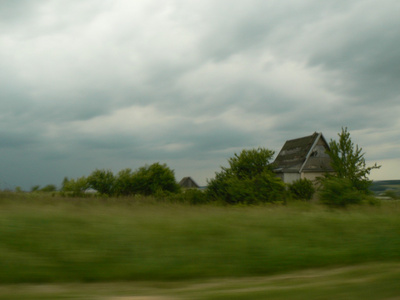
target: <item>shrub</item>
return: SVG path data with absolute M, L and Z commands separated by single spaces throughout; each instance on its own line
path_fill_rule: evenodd
M 314 187 L 313 182 L 307 179 L 300 179 L 295 181 L 291 184 L 289 184 L 289 190 L 294 199 L 303 200 L 311 200 L 315 192 L 315 188 Z
M 66 193 L 67 193 L 74 197 L 80 197 L 84 195 L 85 190 L 89 188 L 89 185 L 86 177 L 81 177 L 76 179 L 72 179 L 64 178 L 62 185 L 62 195 Z
M 398 192 L 397 191 L 388 189 L 384 191 L 383 196 L 388 197 L 392 199 L 400 199 L 400 196 Z
M 57 187 L 53 184 L 48 184 L 50 185 L 47 185 L 39 190 L 39 191 L 44 192 L 53 192 L 57 191 Z
M 203 204 L 205 204 L 209 202 L 207 195 L 202 191 L 197 189 L 185 189 L 182 194 L 183 196 L 184 202 L 194 205 Z
M 92 172 L 90 176 L 87 178 L 87 182 L 89 186 L 90 187 L 102 194 L 110 196 L 113 195 L 115 186 L 115 177 L 111 171 L 109 170 L 100 170 L 96 169 L 96 170 Z
M 181 203 L 195 205 L 206 204 L 210 202 L 209 199 L 204 191 L 198 189 L 192 188 L 194 189 L 184 189 L 180 191 L 182 192 L 176 193 L 165 193 L 160 192 L 155 195 L 156 198 L 160 200 L 166 200 L 173 203 Z
M 246 178 L 240 179 L 236 177 L 230 177 L 225 179 L 220 188 L 219 193 L 219 198 L 225 202 L 229 204 L 254 204 L 259 202 L 256 196 L 255 191 L 254 183 L 252 179 Z
M 114 192 L 117 196 L 127 196 L 135 194 L 134 178 L 134 174 L 130 168 L 126 168 L 128 169 L 121 170 L 116 177 L 115 181 L 115 185 Z
M 346 178 L 342 178 L 332 177 L 333 178 L 326 179 L 323 183 L 323 185 L 320 191 L 319 196 L 321 202 L 330 206 L 344 207 L 350 204 L 357 204 L 361 202 L 364 198 L 365 194 L 359 191 L 355 188 L 350 180 Z
M 132 192 L 136 194 L 149 195 L 155 195 L 156 193 L 165 192 L 176 193 L 180 191 L 180 186 L 176 182 L 174 172 L 165 164 L 154 163 L 152 165 L 139 168 L 131 177 L 131 183 L 133 188 Z
M 133 172 L 132 170 L 128 168 L 120 171 L 116 177 L 110 170 L 94 170 L 88 178 L 82 177 L 76 180 L 65 177 L 62 183 L 62 193 L 69 192 L 74 196 L 83 196 L 86 189 L 91 188 L 95 190 L 103 196 L 126 196 L 139 194 L 144 195 L 166 195 L 170 193 L 176 193 L 180 191 L 180 187 L 176 182 L 173 170 L 169 169 L 166 164 L 155 163 L 149 166 L 144 166 Z
M 31 187 L 31 192 L 34 192 L 39 191 L 40 187 L 39 185 L 36 185 Z
M 329 150 L 327 152 L 331 160 L 331 165 L 335 172 L 335 176 L 339 178 L 345 178 L 351 181 L 353 187 L 366 194 L 370 193 L 369 187 L 370 188 L 372 181 L 368 177 L 371 171 L 375 169 L 379 169 L 381 167 L 375 163 L 373 166 L 369 167 L 366 166 L 365 158 L 361 148 L 357 145 L 354 146 L 347 128 L 342 128 L 342 132 L 338 134 L 339 138 L 339 141 L 331 140 L 329 144 Z
M 271 161 L 274 152 L 270 150 L 262 148 L 248 150 L 243 150 L 239 155 L 235 153 L 233 157 L 228 160 L 229 168 L 222 167 L 220 172 L 216 173 L 216 177 L 208 182 L 207 193 L 207 198 L 215 200 L 221 200 L 226 203 L 231 204 L 253 204 L 263 202 L 272 202 L 285 200 L 286 193 L 284 184 L 281 179 L 277 178 L 272 171 Z
M 252 186 L 257 199 L 261 202 L 273 202 L 286 201 L 287 195 L 284 182 L 279 178 L 275 174 L 268 170 L 266 170 L 254 179 L 254 183 Z

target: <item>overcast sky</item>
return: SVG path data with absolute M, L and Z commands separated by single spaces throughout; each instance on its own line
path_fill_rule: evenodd
M 174 170 L 178 181 L 185 176 L 190 176 L 203 186 L 235 152 L 256 147 L 265 147 L 278 152 L 286 140 L 322 132 L 327 140 L 336 139 L 342 127 L 347 126 L 355 143 L 362 147 L 370 164 L 377 162 L 383 168 L 372 172 L 371 179 L 400 179 L 400 1 L 396 0 L 170 0 L 17 0 L 1 0 L 0 5 L 0 189 L 20 187 L 28 191 L 33 185 L 60 184 L 65 176 L 72 178 L 89 175 L 95 169 L 110 169 L 114 172 L 127 168 L 135 169 L 156 162 L 165 163 Z

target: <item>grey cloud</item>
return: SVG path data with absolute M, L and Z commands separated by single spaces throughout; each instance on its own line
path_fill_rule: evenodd
M 7 181 L 17 185 L 46 184 L 52 179 L 85 175 L 95 168 L 111 168 L 115 171 L 127 167 L 135 168 L 155 161 L 170 162 L 178 175 L 211 177 L 233 152 L 245 148 L 263 146 L 278 151 L 285 140 L 321 130 L 329 140 L 345 125 L 359 134 L 360 141 L 373 149 L 374 157 L 393 157 L 399 125 L 395 121 L 399 112 L 399 67 L 397 1 L 341 1 L 293 0 L 288 2 L 264 1 L 156 1 L 61 1 L 3 1 L 0 5 L 0 116 L 3 156 L 0 162 L 5 169 L 13 168 Z M 371 141 L 375 131 L 391 131 L 380 144 L 385 142 L 389 145 L 380 151 Z M 29 156 L 25 149 L 28 144 L 30 148 Z
M 271 1 L 261 1 L 256 0 L 243 2 L 221 1 L 212 5 L 206 5 L 200 6 L 200 12 L 196 14 L 192 11 L 192 18 L 199 20 L 195 25 L 200 27 L 203 33 L 201 41 L 202 51 L 207 54 L 207 57 L 219 60 L 225 59 L 236 53 L 240 53 L 253 50 L 257 52 L 264 50 L 273 50 L 287 52 L 296 51 L 296 49 L 285 49 L 292 39 L 297 39 L 299 34 L 308 26 L 327 15 L 343 12 L 350 4 L 345 1 L 290 1 L 290 3 L 279 3 Z
M 7 24 L 11 24 L 15 25 L 20 24 L 21 20 L 23 22 L 31 18 L 34 13 L 36 9 L 37 5 L 28 0 L 13 1 L 11 0 L 5 0 L 0 2 L 0 23 L 4 26 Z
M 398 66 L 400 55 L 397 49 L 400 42 L 400 34 L 396 29 L 400 24 L 396 13 L 400 8 L 399 2 L 391 1 L 374 2 L 374 1 L 365 2 L 357 2 L 341 22 L 330 22 L 322 23 L 318 36 L 323 43 L 316 44 L 314 52 L 309 46 L 310 53 L 312 53 L 310 63 L 323 66 L 328 69 L 337 70 L 348 81 L 347 88 L 352 95 L 356 95 L 362 101 L 367 101 L 372 104 L 378 99 L 385 102 L 393 103 L 394 97 L 399 94 L 398 83 L 400 74 Z
M 33 144 L 35 144 L 36 140 L 30 136 L 25 134 L 19 134 L 12 132 L 6 133 L 4 132 L 0 132 L 0 148 L 19 148 L 23 147 L 26 148 L 30 147 Z

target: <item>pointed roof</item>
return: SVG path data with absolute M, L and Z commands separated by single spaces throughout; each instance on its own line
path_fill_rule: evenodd
M 190 177 L 184 177 L 179 183 L 180 186 L 186 188 L 199 188 L 199 185 Z
M 330 165 L 330 157 L 325 153 L 330 147 L 321 133 L 314 132 L 312 135 L 286 141 L 274 162 L 276 172 L 294 172 L 299 173 L 305 171 L 326 171 L 328 172 L 333 171 Z

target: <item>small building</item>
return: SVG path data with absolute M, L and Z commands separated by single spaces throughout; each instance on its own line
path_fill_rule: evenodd
M 327 173 L 335 172 L 331 166 L 331 160 L 326 150 L 329 150 L 329 146 L 322 134 L 316 132 L 311 135 L 286 141 L 284 145 L 274 161 L 274 172 L 286 183 L 291 183 L 299 179 L 308 179 L 313 181 L 317 178 Z
M 190 177 L 184 177 L 179 183 L 179 185 L 183 188 L 185 188 L 190 189 L 188 188 L 196 189 L 200 188 L 198 184 Z

